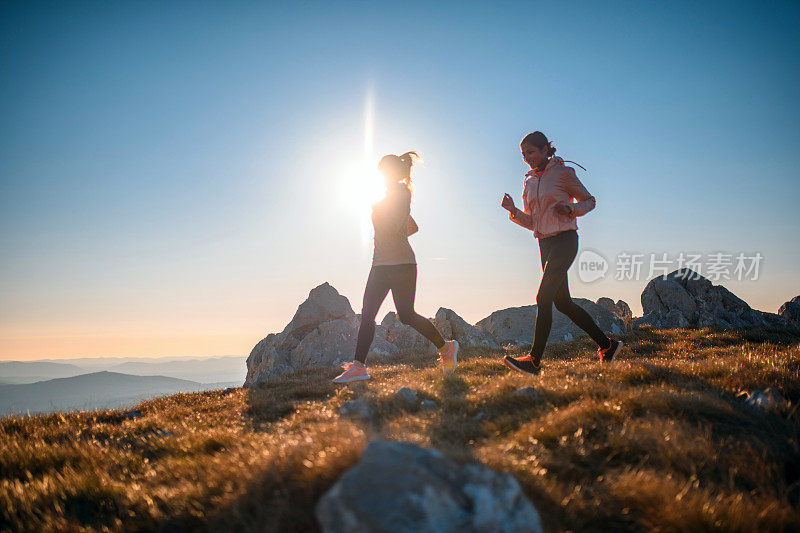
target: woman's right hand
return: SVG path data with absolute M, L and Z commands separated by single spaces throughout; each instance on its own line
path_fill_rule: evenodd
M 504 194 L 501 204 L 502 207 L 512 213 L 513 213 L 517 210 L 514 204 L 513 198 L 508 194 Z

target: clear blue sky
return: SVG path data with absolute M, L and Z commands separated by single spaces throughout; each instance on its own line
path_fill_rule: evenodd
M 422 230 L 413 240 L 420 265 L 418 309 L 429 316 L 445 305 L 473 322 L 498 308 L 533 303 L 541 272 L 535 239 L 509 222 L 498 205 L 504 191 L 519 199 L 524 171 L 517 144 L 525 133 L 540 128 L 565 156 L 589 168 L 578 175 L 597 199 L 597 209 L 579 221 L 581 244 L 613 259 L 619 252 L 761 252 L 764 258 L 760 280 L 722 282 L 756 308 L 772 311 L 799 292 L 800 230 L 800 6 L 795 2 L 457 3 L 397 3 L 381 8 L 372 3 L 108 2 L 3 2 L 0 17 L 0 359 L 94 355 L 205 355 L 246 353 L 267 333 L 281 329 L 312 286 L 328 280 L 359 309 L 372 249 L 362 239 L 359 220 L 342 198 L 342 174 L 363 155 L 365 98 L 371 86 L 375 104 L 375 155 L 417 149 L 426 160 L 417 173 L 413 212 Z M 605 280 L 585 285 L 572 276 L 573 296 L 623 298 L 640 312 L 639 296 L 646 282 Z

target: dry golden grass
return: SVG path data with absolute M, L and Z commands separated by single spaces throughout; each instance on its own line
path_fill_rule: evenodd
M 305 531 L 317 529 L 312 513 L 315 502 L 358 457 L 368 439 L 379 437 L 436 447 L 458 461 L 478 461 L 514 475 L 541 512 L 547 530 L 764 531 L 800 531 L 800 414 L 800 345 L 797 338 L 759 331 L 737 332 L 639 330 L 624 337 L 628 346 L 617 363 L 601 367 L 588 339 L 548 347 L 545 372 L 535 379 L 509 372 L 499 361 L 501 354 L 466 353 L 456 375 L 444 379 L 429 359 L 411 356 L 401 364 L 372 367 L 373 380 L 345 387 L 331 385 L 334 369 L 306 371 L 281 378 L 261 388 L 181 394 L 141 403 L 142 417 L 129 420 L 114 410 L 0 420 L 0 529 L 16 531 Z M 744 406 L 737 392 L 770 387 L 781 392 L 793 405 L 782 413 L 760 414 Z M 338 417 L 339 405 L 355 397 L 365 397 L 375 408 L 377 415 L 370 424 Z M 439 403 L 437 410 L 404 410 L 393 394 L 404 385 Z M 531 385 L 540 392 L 537 401 L 521 397 L 513 391 Z

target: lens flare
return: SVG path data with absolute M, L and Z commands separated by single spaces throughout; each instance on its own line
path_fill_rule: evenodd
M 377 169 L 377 160 L 374 154 L 374 91 L 371 84 L 367 91 L 364 114 L 364 151 L 362 157 L 353 163 L 344 173 L 342 177 L 340 190 L 343 203 L 350 212 L 359 219 L 362 231 L 362 241 L 366 246 L 371 235 L 371 206 L 383 196 L 384 188 L 381 177 Z

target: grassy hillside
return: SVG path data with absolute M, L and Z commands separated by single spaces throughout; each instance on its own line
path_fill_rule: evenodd
M 467 353 L 455 376 L 444 379 L 428 359 L 410 358 L 402 364 L 373 367 L 373 381 L 340 388 L 329 383 L 336 370 L 308 371 L 285 377 L 259 390 L 242 389 L 173 395 L 140 404 L 144 416 L 131 420 L 111 411 L 0 420 L 0 523 L 13 530 L 160 530 L 313 531 L 313 504 L 344 470 L 354 464 L 368 439 L 379 436 L 436 447 L 457 461 L 477 461 L 513 474 L 540 511 L 548 530 L 686 530 L 781 531 L 800 530 L 800 416 L 796 408 L 800 393 L 800 346 L 797 339 L 763 332 L 658 331 L 644 330 L 629 334 L 621 361 L 601 367 L 589 341 L 583 340 L 548 347 L 545 374 L 534 379 L 511 373 L 499 362 L 499 354 Z M 781 413 L 761 414 L 743 405 L 738 392 L 769 387 L 779 390 L 794 403 Z M 378 412 L 371 424 L 339 418 L 338 408 L 346 399 L 366 397 Z M 404 385 L 439 403 L 436 410 L 405 411 L 392 395 Z M 533 384 L 540 394 L 536 401 L 513 394 L 518 389 Z

